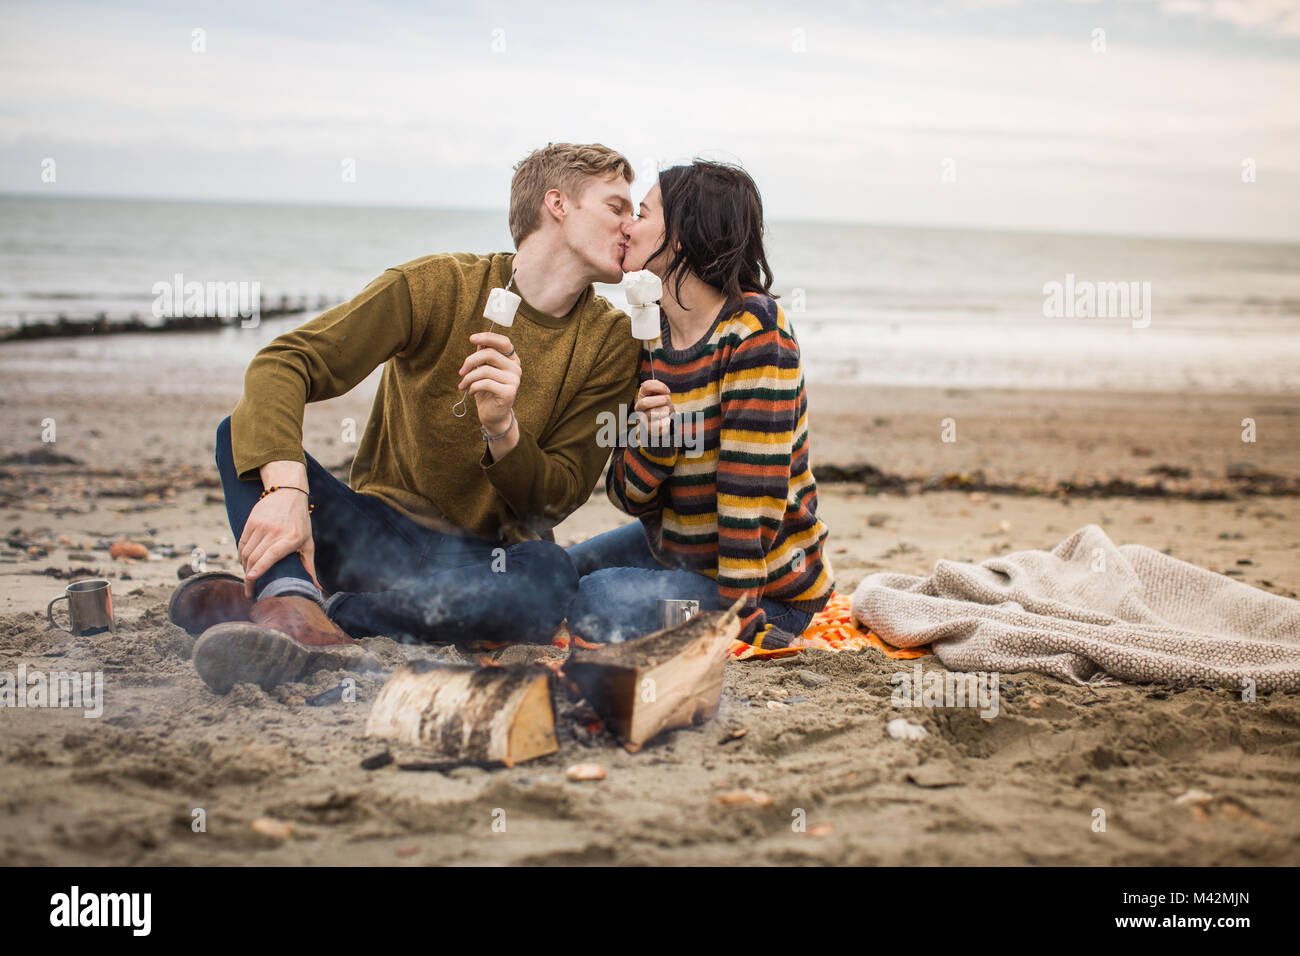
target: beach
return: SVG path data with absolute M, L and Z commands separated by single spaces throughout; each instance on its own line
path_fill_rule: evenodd
M 357 701 L 312 706 L 306 700 L 339 684 L 339 672 L 322 671 L 269 693 L 245 684 L 221 698 L 202 685 L 188 658 L 194 640 L 167 621 L 166 602 L 197 547 L 211 569 L 236 567 L 212 455 L 216 426 L 240 398 L 243 358 L 223 358 L 216 333 L 166 333 L 132 354 L 107 339 L 10 343 L 0 353 L 5 388 L 0 400 L 0 512 L 6 537 L 0 570 L 0 671 L 103 671 L 103 716 L 89 720 L 73 709 L 0 709 L 1 862 L 12 864 L 738 864 L 742 863 L 1196 865 L 1300 863 L 1300 699 L 1268 694 L 1249 704 L 1224 689 L 1152 686 L 1076 686 L 1036 674 L 1002 674 L 1000 713 L 987 721 L 972 709 L 896 709 L 890 677 L 916 665 L 869 650 L 728 663 L 722 705 L 714 721 L 668 734 L 634 755 L 587 727 L 580 704 L 560 698 L 560 752 L 513 768 L 402 769 L 419 758 L 393 749 L 394 762 L 366 770 L 362 762 L 390 748 L 361 734 L 383 673 L 356 676 Z M 1284 597 L 1300 595 L 1300 496 L 1300 400 L 1288 391 L 982 389 L 843 384 L 824 379 L 809 385 L 812 458 L 838 591 L 848 593 L 871 571 L 928 574 L 938 559 L 976 561 L 1022 549 L 1048 549 L 1083 524 L 1098 524 L 1118 543 L 1141 543 Z M 70 576 L 110 578 L 119 633 L 76 638 L 47 626 L 44 607 Z M 345 396 L 307 407 L 305 448 L 339 476 L 352 456 L 342 423 L 365 423 L 375 377 Z M 563 655 L 559 649 L 511 646 L 487 653 L 402 645 L 380 636 L 363 642 L 387 670 L 408 659 L 523 661 Z M 601 488 L 555 531 L 568 545 L 623 523 Z M 892 740 L 884 726 L 899 715 L 926 727 L 924 740 Z M 145 544 L 152 558 L 112 560 L 107 547 L 119 538 Z M 566 767 L 599 762 L 608 775 L 599 782 L 569 782 Z

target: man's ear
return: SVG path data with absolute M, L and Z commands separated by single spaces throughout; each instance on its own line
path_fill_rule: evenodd
M 558 224 L 562 224 L 567 215 L 568 207 L 567 197 L 558 189 L 553 188 L 545 193 L 543 200 L 543 206 L 546 211 Z

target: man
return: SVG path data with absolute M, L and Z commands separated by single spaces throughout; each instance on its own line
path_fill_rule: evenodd
M 169 610 L 172 621 L 200 637 L 193 650 L 196 669 L 218 694 L 245 680 L 270 688 L 319 664 L 354 665 L 361 653 L 353 638 L 376 633 L 418 640 L 548 640 L 576 592 L 576 572 L 550 530 L 588 498 L 611 450 L 596 443 L 600 419 L 633 399 L 638 348 L 623 314 L 594 292 L 592 282 L 618 283 L 633 210 L 629 188 L 634 172 L 625 157 L 601 145 L 554 144 L 532 153 L 515 168 L 508 218 L 517 253 L 431 255 L 388 270 L 355 298 L 271 342 L 250 363 L 240 404 L 217 430 L 216 458 L 244 578 L 222 572 L 195 576 L 176 589 Z M 332 476 L 301 448 L 304 405 L 345 394 L 382 363 L 384 371 L 347 485 Z M 491 289 L 508 287 L 523 298 L 511 328 L 488 333 L 483 309 Z M 476 413 L 457 418 L 451 409 L 462 398 Z

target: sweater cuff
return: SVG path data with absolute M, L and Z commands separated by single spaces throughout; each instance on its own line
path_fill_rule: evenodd
M 278 449 L 274 449 L 242 459 L 232 447 L 232 455 L 236 469 L 238 480 L 260 480 L 260 469 L 263 465 L 276 461 L 295 461 L 306 467 L 305 450 L 301 447 L 286 446 Z
M 677 425 L 674 420 L 669 426 L 668 433 L 644 444 L 639 441 L 642 436 L 640 430 L 633 430 L 628 433 L 627 449 L 648 463 L 667 472 L 672 471 L 680 454 L 678 431 Z
M 740 618 L 741 628 L 737 639 L 750 644 L 756 648 L 766 648 L 770 646 L 766 641 L 764 635 L 766 631 L 771 629 L 766 627 L 766 616 L 761 607 L 756 607 Z M 722 602 L 722 605 L 726 603 L 725 597 Z
M 678 457 L 675 451 L 671 449 L 662 449 L 656 450 L 666 452 L 664 456 L 653 454 L 645 448 L 629 445 L 626 450 L 641 461 L 643 467 L 655 474 L 661 484 L 668 476 L 674 470 Z
M 486 476 L 514 513 L 517 519 L 524 520 L 529 519 L 527 503 L 531 500 L 538 477 L 545 465 L 543 453 L 535 441 L 519 424 L 519 438 L 512 450 L 494 461 L 485 441 L 481 465 Z
M 761 633 L 757 635 L 751 643 L 756 649 L 769 650 L 786 649 L 797 636 L 774 626 L 769 625 Z

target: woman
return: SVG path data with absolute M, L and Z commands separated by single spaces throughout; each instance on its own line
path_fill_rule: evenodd
M 816 485 L 810 470 L 806 397 L 797 339 L 770 292 L 772 280 L 764 249 L 761 198 L 750 176 L 737 166 L 699 160 L 664 171 L 639 207 L 624 260 L 624 271 L 651 270 L 663 280 L 661 337 L 653 352 L 642 357 L 635 411 L 641 414 L 640 440 L 615 450 L 606 487 L 615 506 L 640 520 L 568 549 L 581 577 L 579 597 L 569 613 L 569 630 L 587 641 L 625 640 L 659 629 L 659 599 L 696 599 L 703 608 L 728 607 L 744 596 L 741 639 L 768 650 L 792 644 L 827 601 L 834 585 L 823 551 L 827 530 L 816 515 Z

